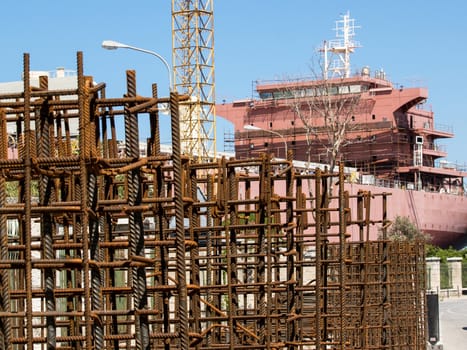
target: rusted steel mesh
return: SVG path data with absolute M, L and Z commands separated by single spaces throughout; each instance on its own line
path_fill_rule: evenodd
M 365 238 L 371 224 L 387 228 L 386 209 L 387 194 L 374 194 L 362 191 L 352 195 L 344 190 L 345 177 L 342 166 L 336 175 L 321 170 L 297 171 L 290 160 L 274 160 L 267 156 L 243 161 L 223 158 L 207 163 L 194 163 L 180 148 L 179 102 L 188 99 L 173 92 L 167 99 L 158 97 L 155 85 L 152 98 L 137 95 L 135 72 L 127 73 L 127 93 L 122 98 L 106 98 L 104 84 L 96 84 L 83 74 L 82 55 L 77 53 L 77 88 L 69 90 L 50 90 L 46 78 L 41 78 L 39 87 L 31 87 L 29 79 L 29 55 L 24 56 L 24 92 L 0 95 L 1 176 L 0 181 L 0 349 L 141 349 L 369 349 L 425 349 L 424 246 L 418 242 L 371 241 Z M 163 103 L 171 107 L 172 152 L 161 152 L 159 109 Z M 149 115 L 150 133 L 142 154 L 139 133 Z M 383 203 L 377 217 L 371 217 L 370 205 L 376 201 Z M 356 226 L 360 239 L 351 242 L 347 231 Z

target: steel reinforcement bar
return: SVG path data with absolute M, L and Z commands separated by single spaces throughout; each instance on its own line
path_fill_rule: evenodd
M 36 87 L 29 78 L 29 54 L 24 56 L 24 92 L 0 94 L 0 349 L 335 349 L 425 349 L 424 249 L 422 242 L 395 242 L 369 239 L 369 226 L 379 226 L 383 233 L 389 223 L 386 215 L 387 193 L 376 194 L 364 191 L 352 194 L 346 190 L 343 167 L 334 175 L 325 170 L 299 171 L 292 166 L 292 154 L 287 160 L 277 161 L 266 155 L 249 160 L 215 159 L 207 163 L 196 163 L 180 149 L 179 102 L 189 98 L 173 93 L 167 98 L 159 98 L 154 84 L 152 97 L 144 98 L 137 95 L 135 71 L 127 71 L 127 91 L 123 98 L 106 98 L 104 84 L 94 85 L 92 78 L 84 75 L 82 53 L 77 53 L 77 89 L 49 90 L 47 77 L 41 77 Z M 169 102 L 171 115 L 172 153 L 161 154 L 159 108 Z M 142 150 L 138 134 L 150 124 L 148 140 Z M 378 200 L 381 211 L 375 214 L 371 207 Z M 356 228 L 357 236 L 351 239 L 350 228 Z

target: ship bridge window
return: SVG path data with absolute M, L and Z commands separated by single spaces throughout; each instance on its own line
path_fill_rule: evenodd
M 293 97 L 293 95 L 292 91 L 287 90 L 285 91 L 281 91 L 282 97 L 283 98 L 288 98 Z
M 325 95 L 325 92 L 323 88 L 315 88 L 314 87 L 312 96 L 320 96 Z
M 293 96 L 298 98 L 303 97 L 307 96 L 306 95 L 306 90 L 302 89 L 295 89 L 297 90 L 293 90 Z
M 272 99 L 273 98 L 273 94 L 270 92 L 262 92 L 259 94 L 260 98 L 260 99 L 264 99 L 264 100 L 268 99 Z
M 315 89 L 311 88 L 309 88 L 305 90 L 306 97 L 307 96 L 315 96 L 316 94 Z
M 313 88 L 300 89 L 288 90 L 280 90 L 272 92 L 260 92 L 259 97 L 264 100 L 273 99 L 298 98 L 310 96 L 314 97 L 318 96 L 333 95 L 342 94 L 357 93 L 361 93 L 369 88 L 364 86 L 358 85 L 343 85 L 341 86 L 325 86 Z
M 330 95 L 336 95 L 338 92 L 338 88 L 335 86 L 331 86 L 330 88 L 329 86 L 328 93 Z
M 339 94 L 348 94 L 349 92 L 349 86 L 339 86 L 338 89 Z
M 292 97 L 292 92 L 290 91 L 278 91 L 273 93 L 273 96 L 275 99 L 290 98 Z

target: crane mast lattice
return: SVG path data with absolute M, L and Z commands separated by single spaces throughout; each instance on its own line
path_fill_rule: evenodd
M 202 162 L 207 162 L 215 158 L 216 154 L 215 86 L 214 81 L 214 34 L 213 11 L 213 0 L 172 0 L 172 58 L 175 90 L 182 94 L 191 96 L 190 102 L 181 106 L 180 113 L 181 144 L 183 152 Z

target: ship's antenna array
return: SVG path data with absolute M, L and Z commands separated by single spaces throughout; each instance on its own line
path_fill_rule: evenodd
M 355 29 L 360 27 L 355 26 L 355 19 L 350 18 L 350 14 L 348 11 L 346 14 L 341 16 L 342 20 L 337 20 L 335 29 L 336 33 L 336 39 L 324 42 L 323 46 L 320 50 L 323 54 L 323 71 L 324 79 L 331 77 L 343 77 L 347 78 L 350 77 L 350 54 L 354 52 L 355 48 L 361 47 L 360 44 L 352 39 L 355 35 Z

